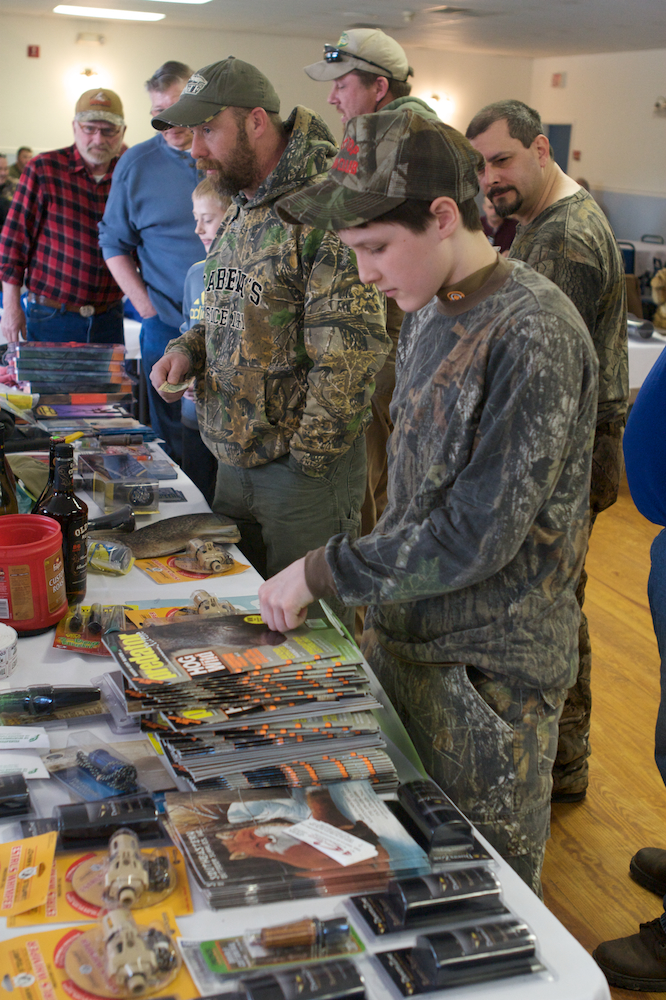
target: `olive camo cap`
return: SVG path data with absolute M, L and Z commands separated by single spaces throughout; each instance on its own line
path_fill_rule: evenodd
M 478 173 L 483 167 L 484 159 L 460 132 L 440 121 L 428 120 L 413 111 L 391 111 L 358 116 L 348 123 L 340 150 L 323 182 L 279 200 L 276 207 L 281 218 L 290 223 L 301 222 L 322 229 L 338 230 L 353 227 L 369 221 L 409 199 L 431 201 L 440 196 L 450 197 L 458 204 L 473 198 L 479 191 Z
M 207 66 L 193 74 L 188 81 L 177 102 L 152 119 L 152 124 L 155 129 L 162 131 L 172 127 L 192 127 L 208 121 L 228 106 L 247 108 L 261 107 L 268 112 L 280 113 L 280 100 L 270 81 L 254 66 L 231 56 L 224 60 Z

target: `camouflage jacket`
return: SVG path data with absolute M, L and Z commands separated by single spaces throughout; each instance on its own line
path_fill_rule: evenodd
M 428 663 L 464 663 L 511 678 L 511 682 L 542 688 L 569 687 L 577 672 L 579 611 L 575 593 L 587 546 L 590 467 L 597 396 L 598 364 L 588 332 L 570 301 L 552 284 L 521 263 L 502 258 L 483 287 L 454 304 L 435 299 L 420 311 L 405 316 L 399 344 L 391 415 L 395 428 L 389 443 L 388 506 L 372 534 L 353 541 L 341 534 L 328 541 L 325 558 L 344 604 L 370 604 L 368 624 L 385 650 L 401 660 Z
M 604 214 L 592 196 L 582 189 L 575 194 L 560 200 L 544 210 L 528 226 L 519 226 L 508 257 L 524 261 L 554 282 L 573 302 L 582 316 L 590 333 L 599 361 L 599 379 L 597 427 L 592 473 L 591 502 L 593 512 L 597 513 L 611 505 L 617 497 L 622 466 L 621 438 L 626 418 L 628 398 L 628 368 L 626 288 L 623 261 L 613 233 Z
M 282 222 L 274 210 L 277 198 L 320 180 L 336 150 L 333 138 L 323 120 L 306 108 L 296 107 L 286 124 L 291 136 L 280 161 L 249 202 L 241 195 L 226 215 L 222 229 L 207 258 L 204 277 L 205 321 L 168 345 L 168 349 L 186 353 L 192 362 L 191 373 L 198 376 L 198 409 L 201 432 L 207 446 L 222 462 L 247 468 L 263 464 L 289 453 L 304 473 L 320 476 L 331 462 L 345 452 L 371 419 L 370 403 L 376 373 L 381 367 L 391 344 L 386 332 L 384 297 L 373 287 L 360 284 L 354 254 L 332 233 Z

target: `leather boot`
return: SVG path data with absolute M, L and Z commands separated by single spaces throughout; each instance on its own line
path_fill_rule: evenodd
M 610 985 L 626 989 L 650 992 L 666 992 L 666 934 L 662 927 L 660 917 L 649 922 L 641 924 L 639 933 L 634 935 L 601 943 L 593 953 L 593 957 L 602 970 Z
M 666 850 L 657 848 L 646 848 L 638 851 L 630 861 L 630 875 L 634 881 L 645 888 L 661 896 L 666 896 Z

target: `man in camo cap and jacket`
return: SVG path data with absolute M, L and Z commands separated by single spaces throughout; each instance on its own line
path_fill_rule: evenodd
M 312 598 L 334 595 L 345 604 L 370 604 L 362 648 L 405 724 L 426 769 L 531 887 L 540 893 L 540 872 L 549 825 L 551 778 L 560 709 L 577 664 L 578 605 L 574 594 L 586 548 L 590 474 L 598 366 L 590 335 L 572 302 L 552 283 L 521 262 L 504 259 L 485 239 L 475 201 L 481 157 L 458 131 L 408 110 L 353 118 L 326 181 L 282 200 L 277 209 L 284 217 L 333 231 L 356 253 L 360 277 L 392 296 L 406 313 L 398 348 L 389 455 L 388 506 L 373 533 L 355 540 L 340 533 L 259 588 L 262 616 L 271 628 L 295 627 Z
M 355 28 L 343 32 L 335 45 L 325 44 L 322 60 L 303 68 L 311 79 L 331 84 L 328 101 L 340 113 L 343 126 L 353 117 L 381 111 L 411 110 L 437 121 L 437 114 L 420 98 L 411 96 L 409 77 L 413 75 L 406 53 L 396 40 L 379 29 Z M 365 535 L 373 529 L 386 506 L 387 468 L 387 444 L 392 430 L 389 409 L 395 382 L 395 355 L 403 314 L 393 299 L 389 299 L 387 307 L 387 329 L 392 342 L 390 353 L 376 380 L 376 389 L 371 400 L 373 419 L 366 431 L 367 465 L 367 481 L 366 494 L 362 509 L 362 531 Z
M 152 120 L 156 129 L 188 125 L 193 133 L 192 155 L 203 161 L 221 192 L 234 198 L 205 266 L 205 321 L 170 343 L 164 356 L 153 368 L 151 379 L 157 390 L 166 381 L 177 384 L 195 374 L 198 379 L 198 415 L 203 440 L 219 461 L 214 510 L 236 519 L 242 532 L 241 549 L 263 575 L 272 575 L 337 531 L 358 532 L 366 478 L 364 428 L 368 422 L 375 375 L 388 353 L 384 301 L 375 288 L 360 283 L 354 257 L 333 233 L 285 223 L 274 212 L 277 198 L 312 185 L 328 168 L 337 148 L 322 118 L 298 106 L 284 123 L 279 115 L 280 99 L 266 77 L 253 66 L 232 57 L 194 73 L 177 103 Z M 179 398 L 182 393 L 165 393 L 163 398 Z

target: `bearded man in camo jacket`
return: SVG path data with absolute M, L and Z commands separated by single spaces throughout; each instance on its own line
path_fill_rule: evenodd
M 365 486 L 365 427 L 371 418 L 370 405 L 375 376 L 390 349 L 385 320 L 385 300 L 374 287 L 360 283 L 354 255 L 332 234 L 307 226 L 285 224 L 274 211 L 275 200 L 313 183 L 328 169 L 337 147 L 324 120 L 305 108 L 296 107 L 285 123 L 279 117 L 279 98 L 267 78 L 251 65 L 231 57 L 193 74 L 179 101 L 152 120 L 156 129 L 187 125 L 193 132 L 192 151 L 220 189 L 234 198 L 205 266 L 205 321 L 171 343 L 150 376 L 155 387 L 198 376 L 198 413 L 203 440 L 219 461 L 214 510 L 237 519 L 242 535 L 241 549 L 261 573 L 270 576 L 338 531 L 358 533 Z M 178 393 L 164 393 L 165 398 L 180 398 Z

